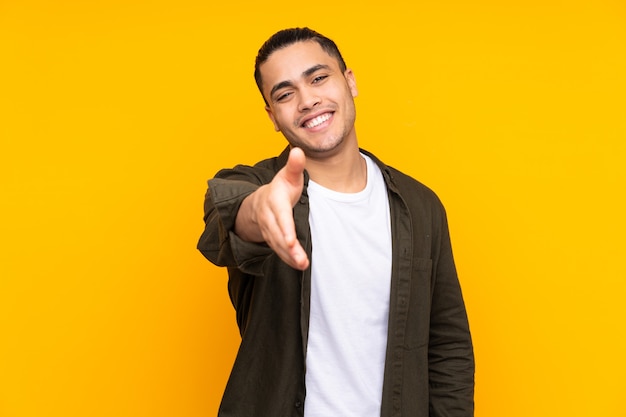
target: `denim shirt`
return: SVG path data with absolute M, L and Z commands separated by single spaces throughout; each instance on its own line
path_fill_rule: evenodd
M 388 190 L 392 231 L 392 270 L 387 347 L 381 410 L 381 417 L 471 417 L 474 411 L 474 357 L 467 316 L 453 258 L 445 211 L 438 197 L 421 183 L 384 164 L 368 152 L 361 150 L 375 161 L 381 169 Z M 210 181 L 205 200 L 205 229 L 197 245 L 201 253 L 215 265 L 228 267 L 228 291 L 235 310 L 242 341 L 219 410 L 219 417 L 273 417 L 302 416 L 305 402 L 305 362 L 308 331 L 311 281 L 310 270 L 298 271 L 285 264 L 266 244 L 243 241 L 233 232 L 238 209 L 243 199 L 262 185 L 270 182 L 276 173 L 286 164 L 288 153 L 287 148 L 280 156 L 262 161 L 252 167 L 241 165 L 221 171 Z M 308 175 L 305 171 L 305 185 L 300 199 L 294 207 L 294 217 L 298 239 L 310 257 L 312 252 L 308 219 L 309 210 L 307 190 Z

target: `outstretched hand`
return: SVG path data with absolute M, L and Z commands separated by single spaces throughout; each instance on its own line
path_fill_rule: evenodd
M 298 148 L 292 148 L 286 165 L 275 176 L 270 183 L 262 186 L 244 200 L 237 215 L 235 231 L 242 239 L 257 242 L 264 241 L 271 247 L 282 260 L 292 267 L 301 270 L 306 269 L 310 263 L 305 251 L 300 244 L 297 238 L 293 214 L 293 208 L 300 198 L 304 184 L 303 174 L 306 158 L 303 151 Z

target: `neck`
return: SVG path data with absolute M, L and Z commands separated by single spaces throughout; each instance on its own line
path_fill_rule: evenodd
M 315 182 L 326 188 L 339 192 L 350 193 L 358 192 L 363 190 L 367 183 L 367 169 L 365 159 L 361 156 L 357 144 L 348 152 L 343 152 L 328 158 L 319 159 L 307 157 L 306 168 L 310 178 Z

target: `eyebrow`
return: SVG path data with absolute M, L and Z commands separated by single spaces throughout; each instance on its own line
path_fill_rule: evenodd
M 301 77 L 305 78 L 313 74 L 319 70 L 324 69 L 328 70 L 330 67 L 324 64 L 318 64 L 309 68 L 302 72 Z M 273 86 L 270 92 L 270 97 L 274 95 L 277 90 L 288 87 L 292 87 L 294 84 L 290 81 L 282 81 Z

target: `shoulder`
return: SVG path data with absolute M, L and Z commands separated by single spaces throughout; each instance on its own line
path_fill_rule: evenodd
M 445 223 L 446 215 L 446 211 L 444 206 L 437 194 L 430 188 L 412 177 L 392 167 L 387 167 L 390 178 L 390 184 L 389 188 L 397 194 L 406 205 L 415 223 L 425 222 L 432 225 L 440 225 Z
M 391 181 L 398 187 L 399 191 L 403 194 L 407 192 L 414 193 L 419 193 L 422 198 L 425 198 L 434 202 L 439 202 L 439 198 L 433 190 L 418 180 L 391 166 L 387 166 L 387 172 L 389 173 Z
M 374 160 L 375 163 L 380 167 L 388 187 L 394 192 L 398 194 L 410 205 L 425 205 L 439 208 L 443 208 L 441 201 L 435 192 L 430 188 L 418 180 L 391 166 L 384 163 L 375 156 L 367 151 L 360 150 Z
M 215 179 L 232 180 L 236 180 L 250 182 L 257 184 L 262 184 L 269 183 L 275 175 L 286 163 L 288 150 L 284 151 L 278 156 L 265 159 L 258 162 L 253 165 L 249 165 L 239 164 L 232 168 L 221 169 L 215 176 Z

